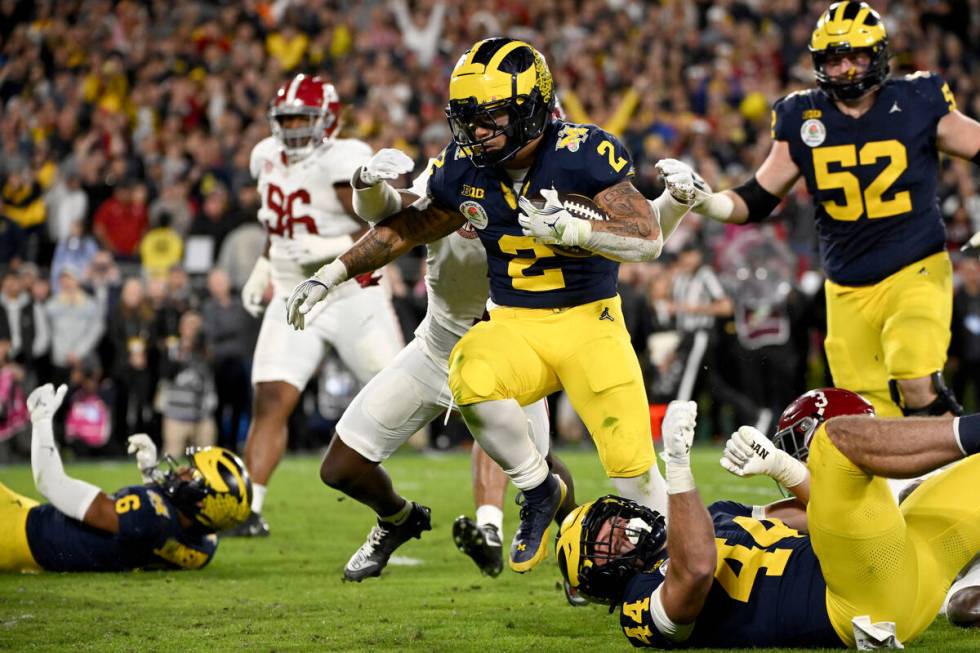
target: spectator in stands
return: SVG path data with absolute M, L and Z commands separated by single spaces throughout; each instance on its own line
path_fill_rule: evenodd
M 958 263 L 957 270 L 962 283 L 954 295 L 952 326 L 952 337 L 950 349 L 950 366 L 952 370 L 952 387 L 955 395 L 962 400 L 968 410 L 976 411 L 980 406 L 980 261 L 974 258 L 964 258 Z M 966 389 L 972 385 L 972 394 L 968 395 Z
M 72 369 L 80 366 L 85 359 L 94 356 L 96 347 L 105 329 L 105 318 L 101 306 L 81 288 L 80 271 L 69 266 L 62 267 L 59 282 L 59 291 L 45 304 L 46 312 L 51 325 L 52 343 L 52 378 L 58 383 L 67 382 L 70 378 Z
M 47 215 L 41 187 L 30 167 L 24 166 L 9 175 L 0 192 L 0 211 L 19 226 L 25 240 L 24 258 L 37 262 L 42 249 L 43 227 Z
M 34 373 L 39 364 L 39 360 L 47 353 L 51 343 L 50 327 L 44 307 L 34 301 L 21 276 L 15 270 L 9 269 L 3 273 L 0 283 L 0 301 L 9 331 L 10 347 L 7 352 L 7 359 L 18 364 L 25 370 L 28 378 L 24 379 L 29 387 L 33 387 L 38 379 Z
M 237 293 L 232 294 L 229 276 L 222 269 L 214 269 L 208 276 L 207 284 L 209 296 L 202 306 L 201 313 L 206 345 L 211 357 L 211 365 L 216 386 L 217 402 L 215 415 L 219 431 L 218 444 L 232 450 L 236 449 L 239 435 L 245 432 L 251 387 L 247 366 L 252 350 L 251 344 L 254 320 L 245 310 Z
M 23 229 L 13 220 L 0 212 L 0 266 L 7 266 L 24 260 L 27 252 L 26 247 L 26 240 Z
M 152 403 L 156 382 L 151 366 L 151 347 L 153 340 L 154 315 L 144 296 L 143 282 L 138 278 L 129 278 L 123 283 L 118 304 L 111 312 L 107 332 L 111 357 L 109 371 L 114 386 L 113 430 L 117 442 L 122 442 L 130 433 L 150 431 L 153 420 Z
M 161 405 L 163 417 L 163 448 L 165 453 L 176 457 L 182 454 L 187 446 L 208 446 L 215 443 L 216 437 L 213 415 L 216 402 L 214 382 L 207 358 L 207 352 L 201 327 L 202 323 L 200 315 L 189 310 L 181 316 L 177 340 L 168 346 L 161 364 Z
M 82 220 L 76 220 L 69 228 L 67 236 L 58 240 L 51 264 L 51 280 L 53 291 L 58 292 L 58 279 L 61 269 L 66 265 L 85 272 L 87 277 L 92 262 L 98 250 L 98 245 L 93 238 L 84 233 L 84 224 Z
M 148 216 L 145 201 L 146 188 L 131 178 L 123 178 L 118 181 L 110 198 L 106 199 L 96 210 L 94 218 L 93 232 L 100 244 L 117 258 L 129 260 L 135 260 L 139 243 L 148 226 Z

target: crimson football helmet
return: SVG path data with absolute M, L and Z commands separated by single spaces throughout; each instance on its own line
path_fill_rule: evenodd
M 804 463 L 808 458 L 810 442 L 818 426 L 830 418 L 843 415 L 875 415 L 874 406 L 855 392 L 836 388 L 822 388 L 807 392 L 792 402 L 784 411 L 778 421 L 776 434 L 772 438 L 774 445 Z
M 335 88 L 320 77 L 298 74 L 288 83 L 280 87 L 270 105 L 268 115 L 272 132 L 292 162 L 307 156 L 324 141 L 333 138 L 339 126 L 341 104 Z M 286 127 L 285 120 L 293 117 L 302 117 L 306 119 L 303 125 Z

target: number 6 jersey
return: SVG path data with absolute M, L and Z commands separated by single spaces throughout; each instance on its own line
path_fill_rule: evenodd
M 952 93 L 940 77 L 929 73 L 917 73 L 904 78 L 887 80 L 879 89 L 874 105 L 859 119 L 844 115 L 824 92 L 816 89 L 793 93 L 778 101 L 773 108 L 772 137 L 788 143 L 791 157 L 799 169 L 814 200 L 823 268 L 832 281 L 845 286 L 873 285 L 907 265 L 944 249 L 945 231 L 937 201 L 938 157 L 936 146 L 937 122 L 956 106 Z

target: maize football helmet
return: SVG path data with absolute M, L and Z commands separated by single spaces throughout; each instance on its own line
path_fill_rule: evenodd
M 823 388 L 806 392 L 791 403 L 784 411 L 778 421 L 776 434 L 771 438 L 776 447 L 788 453 L 801 462 L 807 461 L 811 439 L 817 428 L 825 421 L 833 417 L 843 415 L 875 415 L 874 406 L 857 394 L 847 390 L 835 388 Z
M 630 500 L 612 495 L 606 495 L 592 502 L 579 506 L 565 517 L 556 539 L 556 555 L 560 569 L 570 586 L 591 601 L 612 606 L 619 602 L 630 579 L 637 574 L 648 569 L 658 560 L 664 557 L 667 536 L 665 519 L 660 513 Z
M 158 466 L 152 473 L 153 480 L 180 511 L 209 531 L 215 532 L 232 528 L 245 521 L 250 514 L 253 492 L 251 480 L 242 460 L 229 450 L 220 447 L 188 448 L 189 475 L 179 468 L 171 457 L 167 456 L 161 462 L 167 463 L 170 469 L 165 471 Z
M 290 161 L 297 161 L 307 156 L 321 144 L 334 136 L 339 126 L 341 110 L 339 97 L 333 85 L 319 77 L 299 74 L 288 83 L 280 87 L 270 105 L 268 116 L 272 133 L 283 148 Z M 305 118 L 305 123 L 300 126 L 285 126 L 284 120 L 297 116 Z
M 552 77 L 543 55 L 525 42 L 506 38 L 492 38 L 478 42 L 463 54 L 452 71 L 446 114 L 455 142 L 477 167 L 497 165 L 515 156 L 520 149 L 541 135 L 553 117 L 555 106 L 555 95 Z M 488 143 L 502 135 L 507 136 L 504 144 L 500 149 L 487 150 Z M 482 128 L 490 133 L 482 138 L 476 132 Z
M 880 15 L 865 2 L 842 1 L 832 4 L 819 18 L 809 44 L 816 80 L 819 87 L 832 97 L 841 100 L 856 100 L 884 82 L 889 72 L 889 57 L 887 33 Z M 826 71 L 827 60 L 832 56 L 856 53 L 865 52 L 871 57 L 868 67 L 863 73 L 852 68 L 842 76 L 831 77 Z

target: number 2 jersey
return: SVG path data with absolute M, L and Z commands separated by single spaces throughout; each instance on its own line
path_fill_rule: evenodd
M 880 87 L 874 105 L 858 119 L 843 114 L 825 92 L 814 89 L 791 94 L 774 104 L 772 138 L 788 143 L 791 157 L 805 179 L 807 189 L 814 198 L 823 269 L 834 283 L 851 286 L 872 285 L 914 262 L 945 249 L 945 231 L 937 199 L 938 167 L 937 122 L 956 107 L 954 97 L 939 75 L 918 73 L 906 77 L 888 80 Z
M 625 635 L 634 645 L 664 648 L 691 647 L 715 647 L 734 648 L 772 646 L 844 647 L 831 624 L 826 607 L 826 586 L 819 563 L 808 536 L 788 527 L 777 519 L 753 519 L 751 507 L 728 501 L 718 501 L 707 508 L 713 520 L 718 558 L 714 582 L 689 639 L 678 644 L 663 637 L 657 629 L 650 612 L 651 595 L 663 583 L 670 558 L 657 562 L 653 570 L 640 574 L 630 581 L 623 598 L 621 624 Z
M 540 201 L 540 190 L 551 188 L 592 198 L 601 191 L 627 179 L 633 171 L 629 153 L 617 138 L 593 125 L 577 125 L 555 120 L 547 126 L 539 144 L 534 162 L 523 179 L 515 182 L 502 167 L 476 168 L 462 149 L 452 143 L 430 164 L 426 196 L 440 208 L 460 212 L 474 229 L 486 250 L 491 301 L 497 305 L 530 308 L 555 308 L 573 306 L 611 297 L 616 294 L 618 263 L 597 255 L 567 256 L 524 235 L 518 221 L 518 196 Z
M 119 519 L 119 532 L 114 534 L 91 527 L 62 513 L 49 503 L 33 507 L 28 514 L 26 525 L 27 540 L 33 557 L 39 566 L 48 571 L 123 571 L 137 569 L 200 569 L 212 559 L 217 547 L 217 535 L 182 528 L 179 522 L 177 509 L 158 489 L 151 486 L 129 486 L 121 489 L 112 496 Z

